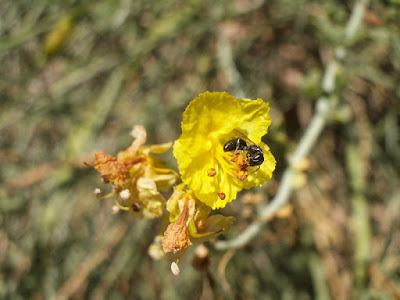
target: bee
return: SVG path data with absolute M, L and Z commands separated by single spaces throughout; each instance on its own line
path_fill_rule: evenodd
M 262 149 L 241 132 L 237 131 L 242 138 L 237 137 L 225 143 L 224 148 L 224 152 L 235 151 L 235 155 L 238 150 L 242 151 L 246 151 L 246 158 L 250 166 L 258 166 L 258 169 L 253 172 L 258 170 L 264 161 L 264 157 Z

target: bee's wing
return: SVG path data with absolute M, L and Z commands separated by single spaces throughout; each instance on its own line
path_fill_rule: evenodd
M 244 134 L 242 133 L 238 130 L 234 129 L 235 132 L 241 137 L 249 143 L 251 144 L 255 144 L 253 141 Z

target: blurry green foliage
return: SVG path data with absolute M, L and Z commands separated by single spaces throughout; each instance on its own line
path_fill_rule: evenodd
M 295 212 L 282 219 L 274 218 L 260 235 L 245 248 L 237 250 L 230 259 L 224 273 L 218 267 L 227 254 L 215 251 L 210 243 L 210 261 L 206 271 L 197 271 L 191 265 L 194 248 L 180 262 L 181 276 L 173 277 L 168 261 L 151 261 L 147 249 L 160 229 L 160 222 L 133 220 L 128 214 L 111 215 L 112 200 L 97 201 L 91 191 L 96 187 L 105 188 L 94 171 L 85 167 L 83 161 L 92 162 L 94 151 L 101 150 L 114 154 L 131 143 L 129 132 L 135 123 L 147 127 L 149 144 L 173 141 L 179 136 L 182 112 L 189 101 L 205 90 L 233 91 L 238 83 L 230 82 L 228 71 L 222 68 L 217 53 L 221 36 L 229 42 L 235 67 L 240 75 L 240 87 L 248 98 L 260 98 L 271 102 L 272 125 L 266 141 L 279 162 L 274 179 L 263 191 L 268 196 L 274 195 L 288 157 L 311 118 L 316 98 L 322 95 L 321 75 L 334 56 L 334 47 L 343 46 L 344 28 L 352 9 L 352 3 L 334 0 L 321 2 L 284 0 L 158 1 L 102 0 L 98 1 L 17 1 L 5 0 L 0 3 L 0 167 L 0 299 L 176 299 L 221 297 L 229 299 L 347 299 L 364 296 L 370 299 L 394 299 L 400 296 L 399 218 L 400 120 L 400 36 L 399 1 L 372 1 L 366 10 L 361 29 L 348 49 L 348 57 L 341 62 L 336 96 L 343 103 L 341 123 L 327 127 L 310 159 L 306 185 L 297 189 L 291 200 Z M 235 216 L 237 220 L 230 236 L 235 236 L 253 221 L 255 206 L 240 198 L 227 207 L 223 214 Z M 50 51 L 45 41 L 63 20 L 70 20 L 71 30 L 64 30 Z M 365 241 L 370 253 L 364 269 L 358 269 L 355 255 Z M 353 224 L 362 218 L 367 231 L 357 233 Z M 174 160 L 170 154 L 166 158 L 173 167 Z M 356 182 L 357 178 L 364 182 L 360 188 Z

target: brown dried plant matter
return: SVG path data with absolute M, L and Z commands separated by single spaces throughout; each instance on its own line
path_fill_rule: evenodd
M 159 154 L 164 153 L 171 147 L 172 143 L 168 143 L 157 145 L 145 145 L 146 139 L 146 131 L 144 127 L 139 125 L 135 125 L 131 133 L 134 138 L 134 140 L 128 148 L 118 153 L 117 158 L 109 155 L 102 151 L 95 152 L 95 162 L 93 166 L 102 176 L 103 181 L 112 186 L 112 192 L 104 197 L 115 196 L 115 203 L 119 210 L 129 211 L 132 215 L 148 218 L 161 217 L 165 204 L 165 200 L 160 191 L 165 191 L 169 190 L 178 178 L 178 174 L 172 169 L 167 166 L 163 160 L 153 155 L 152 153 Z
M 95 164 L 94 168 L 102 174 L 102 177 L 105 183 L 113 182 L 118 185 L 122 186 L 129 177 L 129 169 L 124 162 L 120 161 L 116 158 L 110 155 L 109 155 L 102 151 L 95 152 Z
M 176 222 L 169 224 L 164 234 L 162 245 L 164 252 L 169 252 L 176 253 L 182 250 L 186 250 L 191 243 L 189 239 L 189 230 L 187 225 L 189 202 L 186 198 L 184 207 L 182 212 Z

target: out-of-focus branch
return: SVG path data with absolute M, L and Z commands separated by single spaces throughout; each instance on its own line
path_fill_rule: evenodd
M 245 94 L 242 88 L 242 79 L 240 74 L 237 70 L 234 62 L 231 45 L 227 37 L 220 31 L 218 34 L 217 53 L 218 62 L 222 71 L 223 69 L 228 82 L 232 90 L 232 94 L 239 98 L 244 98 Z
M 234 239 L 226 241 L 218 241 L 215 245 L 216 249 L 222 250 L 232 248 L 238 248 L 245 245 L 258 234 L 262 227 L 268 220 L 278 210 L 288 202 L 292 189 L 292 185 L 296 170 L 296 166 L 304 159 L 308 156 L 312 148 L 315 144 L 320 134 L 329 120 L 332 114 L 336 109 L 338 104 L 337 98 L 335 94 L 336 78 L 337 73 L 340 67 L 340 61 L 346 57 L 346 49 L 343 47 L 339 47 L 334 50 L 335 57 L 327 66 L 322 82 L 322 87 L 326 95 L 319 98 L 316 105 L 316 111 L 298 146 L 290 159 L 288 168 L 284 171 L 282 179 L 277 193 L 271 202 L 261 207 L 259 211 L 258 221 L 256 221 L 250 225 L 238 236 Z M 356 2 L 353 10 L 345 29 L 344 40 L 346 46 L 350 44 L 354 37 L 361 23 L 365 6 L 367 2 L 366 0 L 361 0 Z
M 81 264 L 74 274 L 65 282 L 57 292 L 55 299 L 69 299 L 78 289 L 82 287 L 92 271 L 100 264 L 105 260 L 110 257 L 111 250 L 118 244 L 123 237 L 126 232 L 128 228 L 128 223 L 120 223 L 114 227 L 109 230 L 105 235 L 105 237 L 109 237 L 107 242 L 105 246 L 100 248 L 89 255 L 87 257 Z

